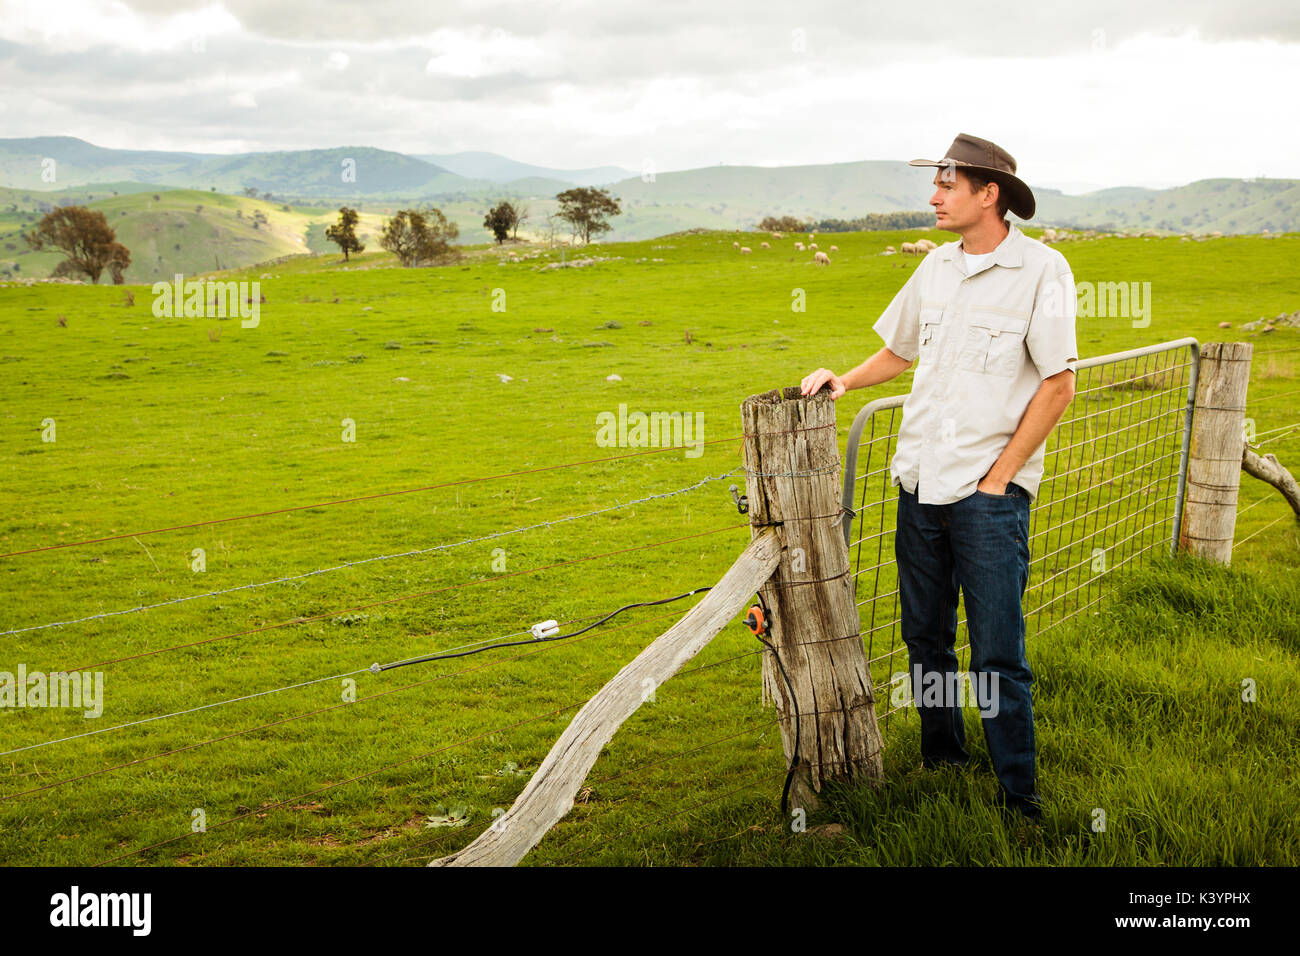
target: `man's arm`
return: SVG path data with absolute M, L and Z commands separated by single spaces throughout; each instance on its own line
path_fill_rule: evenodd
M 801 384 L 801 393 L 805 395 L 816 394 L 828 381 L 831 385 L 831 399 L 836 400 L 848 390 L 872 386 L 892 379 L 910 367 L 913 363 L 895 354 L 888 347 L 884 347 L 863 363 L 842 376 L 838 376 L 829 369 L 821 368 L 805 377 Z
M 1074 371 L 1067 369 L 1043 380 L 1018 424 L 1017 429 L 997 460 L 978 485 L 978 490 L 991 494 L 1006 494 L 1006 487 L 1030 456 L 1047 438 L 1074 397 Z

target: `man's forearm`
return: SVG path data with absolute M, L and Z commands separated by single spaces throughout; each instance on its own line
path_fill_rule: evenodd
M 1005 484 L 1012 480 L 1031 455 L 1048 437 L 1073 399 L 1074 372 L 1066 371 L 1044 380 L 1027 407 L 1011 439 L 987 474 L 988 481 Z
M 873 386 L 892 379 L 911 366 L 911 362 L 900 357 L 886 347 L 876 353 L 860 365 L 839 377 L 848 390 Z

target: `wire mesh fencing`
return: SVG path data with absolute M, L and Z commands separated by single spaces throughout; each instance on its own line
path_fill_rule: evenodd
M 1075 398 L 1046 442 L 1043 479 L 1030 511 L 1029 578 L 1023 600 L 1027 639 L 1095 609 L 1115 586 L 1117 572 L 1134 568 L 1158 552 L 1175 550 L 1183 505 L 1199 353 L 1197 340 L 1188 338 L 1082 360 L 1076 364 Z M 894 548 L 898 493 L 890 475 L 906 394 L 869 402 L 854 418 L 844 463 L 845 530 L 853 566 L 855 591 L 878 710 L 883 720 L 907 707 L 898 675 L 908 672 L 908 653 L 902 639 L 897 571 Z M 957 648 L 962 668 L 968 664 L 969 643 L 963 606 L 958 606 Z

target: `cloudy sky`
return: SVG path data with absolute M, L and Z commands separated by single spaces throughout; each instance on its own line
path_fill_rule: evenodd
M 1024 179 L 1041 186 L 1176 185 L 1211 176 L 1300 177 L 1300 129 L 1291 95 L 1300 87 L 1300 5 L 1291 0 L 1122 0 L 962 3 L 855 0 L 840 2 L 545 0 L 509 3 L 477 0 L 0 0 L 0 136 L 73 135 L 103 146 L 217 152 L 366 145 L 413 153 L 485 150 L 544 166 L 575 168 L 609 164 L 661 172 L 723 163 L 774 165 L 941 156 L 958 131 L 993 139 L 1016 156 Z

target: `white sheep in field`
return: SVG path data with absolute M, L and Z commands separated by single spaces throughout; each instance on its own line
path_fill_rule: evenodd
M 733 248 L 740 248 L 740 243 L 737 241 L 733 241 Z
M 808 248 L 811 250 L 817 250 L 818 248 L 818 244 L 814 242 L 809 244 Z
M 814 239 L 815 235 L 814 233 L 809 233 L 808 236 L 808 240 L 810 241 Z
M 916 249 L 919 254 L 931 251 L 937 248 L 937 244 L 930 240 L 926 239 L 922 239 L 915 242 Z
M 795 249 L 798 251 L 805 251 L 805 247 L 803 242 L 795 242 Z
M 888 253 L 897 253 L 895 247 L 891 245 L 888 245 L 885 251 Z
M 742 254 L 751 254 L 753 250 L 749 247 L 740 247 L 739 251 Z
M 760 248 L 766 249 L 770 249 L 770 246 L 768 242 L 765 241 L 760 244 Z
M 784 238 L 783 233 L 779 232 L 772 232 L 772 237 L 779 240 Z
M 838 252 L 838 246 L 836 245 L 831 245 L 829 251 L 834 252 Z
M 911 242 L 903 242 L 901 246 L 901 253 L 905 255 L 914 255 L 919 253 L 920 251 L 915 243 Z
M 816 251 L 814 258 L 814 262 L 819 265 L 829 265 L 831 260 L 830 259 L 826 252 Z

